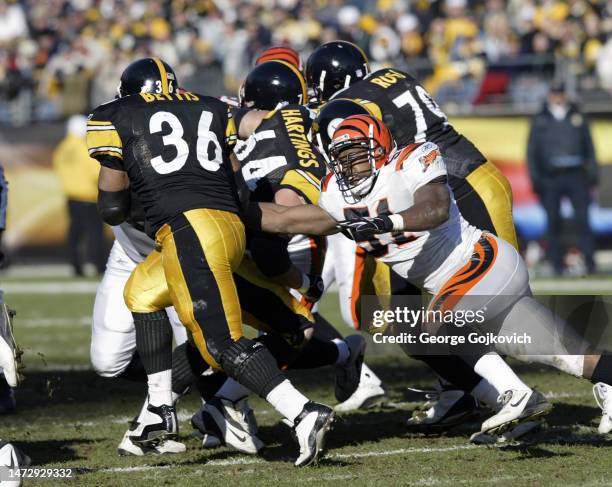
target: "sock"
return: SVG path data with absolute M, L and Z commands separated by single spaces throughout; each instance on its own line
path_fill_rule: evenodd
M 486 379 L 482 379 L 474 389 L 470 392 L 473 397 L 487 406 L 494 410 L 498 410 L 499 409 L 497 401 L 499 394 L 496 388 L 493 387 Z
M 172 397 L 172 373 L 171 368 L 167 370 L 148 375 L 149 403 L 154 406 L 159 406 L 163 404 L 169 405 L 173 404 Z
M 163 404 L 172 404 L 172 328 L 165 310 L 151 313 L 132 313 L 135 325 L 137 350 L 147 375 L 147 379 L 149 391 L 149 403 L 155 406 Z
M 332 341 L 336 346 L 338 350 L 338 356 L 335 362 L 336 365 L 341 365 L 345 363 L 350 356 L 350 350 L 348 346 L 344 340 L 335 338 Z
M 304 405 L 310 401 L 294 387 L 289 380 L 285 379 L 267 394 L 266 399 L 276 410 L 286 418 L 293 422 L 303 409 Z
M 499 395 L 510 389 L 523 390 L 530 390 L 530 388 L 521 380 L 501 357 L 496 353 L 489 353 L 484 355 L 477 360 L 474 366 L 474 371 L 489 382 L 497 391 Z
M 217 392 L 215 395 L 229 400 L 235 402 L 241 399 L 250 395 L 251 391 L 233 379 L 228 378 Z
M 612 385 L 612 354 L 605 352 L 603 352 L 593 372 L 592 376 L 590 380 L 593 383 L 602 382 L 609 385 Z
M 148 375 L 167 370 L 172 369 L 172 328 L 165 310 L 160 312 L 144 313 L 132 313 L 134 320 L 136 335 L 136 347 L 144 368 Z

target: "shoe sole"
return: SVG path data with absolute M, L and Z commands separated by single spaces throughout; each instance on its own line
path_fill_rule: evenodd
M 169 440 L 177 441 L 178 437 L 176 433 L 169 433 L 165 431 L 158 432 L 154 432 L 152 438 L 150 435 L 147 439 L 141 440 L 137 440 L 130 438 L 133 444 L 142 448 L 154 448 L 164 441 Z
M 387 399 L 387 395 L 388 394 L 384 393 L 379 394 L 367 397 L 360 405 L 355 407 L 345 408 L 340 406 L 341 403 L 334 407 L 334 411 L 337 413 L 342 413 L 354 411 L 358 410 L 362 410 L 371 409 L 383 405 Z
M 498 436 L 517 426 L 520 423 L 547 415 L 552 409 L 552 404 L 547 402 L 535 406 L 528 412 L 523 412 L 520 417 L 509 421 L 490 429 L 480 432 Z
M 479 417 L 479 412 L 476 410 L 455 415 L 444 420 L 446 421 L 441 421 L 434 423 L 414 423 L 416 424 L 406 423 L 410 431 L 419 432 L 426 432 L 439 433 L 450 430 L 454 428 Z
M 322 457 L 323 459 L 325 444 L 325 438 L 327 434 L 330 430 L 335 419 L 335 414 L 333 409 L 330 414 L 327 418 L 322 426 L 317 432 L 315 438 L 315 452 L 311 459 L 310 459 L 305 463 L 296 466 L 300 468 L 315 464 L 315 466 Z

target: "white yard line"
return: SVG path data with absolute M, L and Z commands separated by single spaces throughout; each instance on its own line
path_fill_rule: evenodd
M 31 282 L 23 282 L 17 281 L 15 282 L 9 282 L 0 284 L 0 288 L 8 295 L 15 294 L 41 294 L 46 295 L 69 294 L 94 294 L 98 288 L 99 282 L 67 281 Z
M 15 327 L 20 328 L 42 328 L 62 326 L 71 326 L 75 325 L 80 326 L 90 326 L 92 322 L 92 315 L 87 316 L 73 317 L 34 318 L 26 318 L 22 319 L 17 316 L 14 321 Z
M 409 448 L 359 453 L 333 454 L 326 455 L 325 458 L 334 459 L 362 458 L 367 457 L 380 457 L 406 454 L 425 453 L 441 453 L 472 449 L 479 448 L 475 445 L 456 445 L 458 446 L 434 448 Z M 222 460 L 213 460 L 205 463 L 204 466 L 220 466 L 243 465 L 266 464 L 274 466 L 274 462 L 269 462 L 261 458 L 241 457 Z M 176 465 L 165 465 L 159 466 L 143 465 L 132 467 L 115 467 L 100 470 L 103 472 L 136 472 L 170 468 Z

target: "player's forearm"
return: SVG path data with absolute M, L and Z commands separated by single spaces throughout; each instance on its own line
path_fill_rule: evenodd
M 258 203 L 249 205 L 246 217 L 246 224 L 252 228 L 268 232 L 275 233 L 316 235 L 326 235 L 337 233 L 336 222 L 330 215 L 318 206 L 310 205 L 301 205 L 293 207 L 287 207 L 270 203 Z
M 398 214 L 402 217 L 403 226 L 402 230 L 415 232 L 429 230 L 438 226 L 445 222 L 449 217 L 449 201 L 425 201 L 414 205 L 408 209 L 403 211 Z

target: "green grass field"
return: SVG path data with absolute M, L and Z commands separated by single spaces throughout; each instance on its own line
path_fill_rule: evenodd
M 17 392 L 18 414 L 0 418 L 0 437 L 14 442 L 31 457 L 34 465 L 48 467 L 78 467 L 81 471 L 73 480 L 37 481 L 49 485 L 119 486 L 194 485 L 298 485 L 311 483 L 365 485 L 477 485 L 488 484 L 522 486 L 545 485 L 612 485 L 609 464 L 612 439 L 598 436 L 596 430 L 599 414 L 589 384 L 540 367 L 517 365 L 517 369 L 528 383 L 537 386 L 555 405 L 546 428 L 519 444 L 491 447 L 470 445 L 467 440 L 478 424 L 467 425 L 443 436 L 409 435 L 403 423 L 417 403 L 407 387 L 426 388 L 432 385 L 433 377 L 421 364 L 405 359 L 399 352 L 382 354 L 375 348 L 367 361 L 384 381 L 389 391 L 389 403 L 382 408 L 341 416 L 328 438 L 328 454 L 317 467 L 297 470 L 291 462 L 297 451 L 287 428 L 279 423 L 279 417 L 264 401 L 253 399 L 262 437 L 267 445 L 260 457 L 246 456 L 226 448 L 202 450 L 197 440 L 190 436 L 189 418 L 200 404 L 193 393 L 180 403 L 181 436 L 189 448 L 185 454 L 174 456 L 118 457 L 116 448 L 129 420 L 139 409 L 145 393 L 144 386 L 97 377 L 89 368 L 90 317 L 94 296 L 91 292 L 80 293 L 34 294 L 18 287 L 23 280 L 9 282 L 5 300 L 19 312 L 15 322 L 16 337 L 25 351 L 28 378 Z M 296 384 L 313 399 L 331 403 L 333 398 L 333 381 L 330 369 L 293 375 Z M 323 312 L 346 333 L 337 311 L 335 297 L 331 294 L 324 303 Z M 51 288 L 60 291 L 65 282 L 51 283 Z

